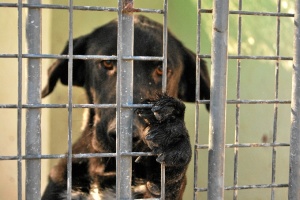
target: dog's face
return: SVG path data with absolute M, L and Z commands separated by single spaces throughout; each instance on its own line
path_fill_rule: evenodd
M 73 84 L 85 88 L 88 98 L 89 103 L 104 104 L 116 104 L 117 60 L 73 60 Z M 181 44 L 170 32 L 168 35 L 167 82 L 167 91 L 168 95 L 190 102 L 195 101 L 196 66 L 195 55 Z M 95 30 L 95 31 L 89 34 L 73 40 L 74 50 L 74 55 L 117 55 L 117 21 L 113 21 Z M 148 99 L 153 99 L 156 95 L 162 91 L 162 62 L 154 61 L 134 61 L 133 99 L 134 103 L 140 103 Z M 142 16 L 135 17 L 134 34 L 134 56 L 162 56 L 163 52 L 163 34 L 161 25 Z M 90 112 L 93 119 L 93 124 L 96 140 L 94 147 L 97 151 L 106 152 L 114 151 L 115 147 L 115 109 L 108 109 L 95 109 Z M 42 96 L 44 97 L 51 93 L 55 86 L 56 82 L 60 79 L 63 84 L 67 84 L 68 64 L 68 60 L 59 60 L 49 68 L 49 78 L 47 86 L 43 91 Z M 204 61 L 201 60 L 200 95 L 201 99 L 209 99 L 209 78 Z M 145 124 L 135 117 L 133 128 L 133 143 L 138 146 L 142 136 Z M 66 46 L 62 54 L 68 54 L 68 46 Z

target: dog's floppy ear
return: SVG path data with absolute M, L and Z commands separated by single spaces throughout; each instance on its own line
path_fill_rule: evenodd
M 60 59 L 51 65 L 51 66 L 48 70 L 48 80 L 47 84 L 43 90 L 42 93 L 42 97 L 45 97 L 50 94 L 53 90 L 59 78 L 62 83 L 62 84 L 67 85 L 68 83 L 68 59 Z M 74 59 L 73 62 L 73 85 L 78 86 L 83 86 L 85 82 L 85 73 L 84 61 L 82 60 Z M 73 54 L 76 55 L 85 55 L 86 53 L 87 40 L 87 36 L 83 36 L 73 40 Z M 69 50 L 68 46 L 68 42 L 61 54 L 63 55 L 67 55 Z
M 183 57 L 184 63 L 183 61 L 184 67 L 183 72 L 180 83 L 179 96 L 179 98 L 183 100 L 184 101 L 191 102 L 195 102 L 196 79 L 196 57 L 194 53 L 184 47 L 182 50 L 183 50 Z M 200 62 L 200 99 L 205 100 L 209 100 L 210 98 L 210 80 L 207 68 L 205 61 L 201 59 Z M 208 111 L 209 109 L 209 104 L 206 104 L 206 107 Z

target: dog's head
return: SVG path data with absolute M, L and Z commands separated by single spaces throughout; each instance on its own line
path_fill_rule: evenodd
M 73 85 L 85 88 L 88 98 L 89 103 L 106 104 L 116 103 L 117 60 L 83 60 L 75 59 L 73 62 Z M 169 32 L 168 37 L 167 70 L 167 94 L 185 101 L 190 102 L 195 102 L 196 76 L 196 55 L 186 48 Z M 117 55 L 117 21 L 114 20 L 89 34 L 73 40 L 73 55 Z M 162 62 L 152 61 L 134 61 L 134 93 L 133 97 L 134 103 L 139 103 L 152 98 L 162 90 Z M 134 24 L 134 56 L 162 56 L 163 48 L 163 29 L 161 25 L 143 16 L 136 16 Z M 92 111 L 93 113 L 93 118 L 96 129 L 97 141 L 101 140 L 106 145 L 114 142 L 115 126 L 115 109 L 96 109 Z M 43 97 L 50 95 L 59 79 L 64 85 L 68 85 L 68 60 L 62 59 L 57 61 L 49 68 L 49 77 L 48 82 L 42 93 Z M 200 99 L 209 99 L 210 95 L 209 86 L 209 77 L 204 61 L 201 59 L 200 94 Z M 134 137 L 140 138 L 140 128 L 134 126 Z M 68 44 L 63 51 L 62 54 L 68 54 Z M 106 151 L 112 147 L 107 147 Z

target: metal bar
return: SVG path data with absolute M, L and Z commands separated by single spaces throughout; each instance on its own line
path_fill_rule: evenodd
M 292 102 L 289 100 L 227 100 L 227 104 L 289 104 Z M 70 106 L 67 104 L 22 104 L 21 107 L 24 108 L 67 108 Z M 116 104 L 72 104 L 73 109 L 74 108 L 117 108 Z M 132 108 L 141 108 L 150 107 L 153 105 L 151 104 L 122 104 L 121 107 Z M 18 108 L 18 104 L 0 104 L 0 109 L 5 109 Z M 196 102 L 199 104 L 206 104 L 210 103 L 210 100 L 200 100 Z
M 274 110 L 273 129 L 273 143 L 276 143 L 277 141 L 277 132 L 278 112 L 278 104 L 274 104 Z M 274 184 L 275 184 L 276 178 L 276 158 L 277 152 L 275 147 L 273 147 L 272 150 L 272 164 L 271 183 Z M 275 98 L 277 101 L 279 94 L 278 95 L 279 92 L 279 63 L 280 61 L 278 60 L 275 65 Z M 276 55 L 279 56 L 280 54 L 280 17 L 277 17 L 277 21 L 276 44 Z M 281 0 L 278 0 L 277 3 L 277 12 L 280 13 L 281 11 Z M 271 188 L 271 200 L 274 200 L 275 198 L 275 192 L 274 188 Z
M 193 199 L 196 200 L 197 198 L 197 191 L 195 190 L 198 186 L 198 150 L 196 146 L 199 142 L 199 106 L 201 106 L 197 103 L 195 103 L 195 138 L 194 155 L 194 190 Z M 196 55 L 196 85 L 195 98 L 196 102 L 200 101 L 200 78 L 199 80 L 200 74 L 200 59 L 199 54 L 200 56 L 201 36 L 201 14 L 202 13 L 198 12 L 197 19 L 197 33 L 196 40 L 197 38 Z M 201 8 L 201 0 L 198 0 L 197 7 L 198 10 L 202 9 Z
M 47 155 L 21 155 L 20 157 L 16 156 L 0 156 L 0 160 L 16 160 L 20 159 L 24 160 L 29 159 L 51 159 L 66 158 L 69 156 L 66 154 L 51 154 Z M 84 158 L 103 157 L 115 157 L 117 156 L 116 153 L 82 153 L 78 154 L 72 154 L 72 158 Z M 154 156 L 157 155 L 152 153 L 152 152 L 124 152 L 119 155 L 126 156 Z
M 73 10 L 92 11 L 103 11 L 114 12 L 118 12 L 118 8 L 113 7 L 109 7 L 91 6 L 73 6 Z M 38 8 L 57 9 L 63 9 L 68 10 L 70 6 L 66 5 L 62 5 L 48 4 L 23 4 L 23 7 L 34 8 Z M 157 9 L 139 8 L 135 8 L 135 12 L 150 13 L 163 14 L 165 10 Z M 18 5 L 19 4 L 13 3 L 0 3 L 0 7 L 17 7 Z
M 225 144 L 225 148 L 237 148 L 254 147 L 274 147 L 283 146 L 288 147 L 291 145 L 288 143 L 241 143 L 237 144 Z M 205 149 L 209 148 L 209 145 L 207 144 L 201 144 L 196 145 L 196 148 L 199 149 Z
M 234 187 L 235 186 L 225 187 L 224 190 L 235 190 L 233 189 L 239 190 L 252 189 L 256 189 L 273 188 L 283 188 L 288 187 L 288 184 L 259 184 L 255 185 L 246 185 Z M 196 188 L 197 192 L 204 192 L 209 190 L 206 188 Z
M 41 155 L 41 112 L 40 108 L 31 108 L 27 110 L 26 117 L 26 139 L 25 143 L 26 155 Z M 30 8 L 28 10 L 27 26 L 26 31 L 28 47 L 28 53 L 33 54 L 37 54 L 41 53 L 41 13 L 40 9 Z M 41 104 L 41 96 L 40 92 L 41 84 L 41 63 L 40 59 L 36 58 L 28 59 L 28 67 L 27 71 L 28 75 L 27 96 L 27 104 Z M 38 159 L 34 159 L 32 160 L 26 160 L 26 199 L 29 200 L 36 199 L 40 199 L 41 191 L 41 161 Z M 29 4 L 40 4 L 40 0 L 28 0 Z
M 292 57 L 280 56 L 263 56 L 247 55 L 230 55 L 229 54 L 228 59 L 245 59 L 262 60 L 277 60 L 275 61 L 280 60 L 293 60 L 293 58 Z M 211 58 L 211 55 L 205 54 L 201 55 L 200 54 L 200 58 Z
M 163 61 L 164 59 L 164 57 L 160 57 L 148 56 L 124 56 L 123 59 L 126 60 L 132 60 L 147 61 Z
M 133 60 L 124 60 L 122 56 L 133 56 L 134 27 L 133 22 L 133 13 L 127 12 L 126 8 L 127 9 L 133 8 L 133 0 L 118 0 L 118 44 L 117 81 L 117 108 L 116 112 L 117 118 L 117 126 L 116 155 L 117 153 L 116 162 L 117 167 L 116 170 L 117 175 L 116 184 L 116 199 L 132 199 L 131 188 L 132 166 L 132 157 L 128 156 L 120 155 L 124 152 L 132 152 L 132 118 L 133 112 L 131 108 L 125 108 L 121 107 L 121 104 L 132 104 L 133 100 Z
M 292 102 L 289 100 L 227 100 L 227 104 L 289 104 Z M 210 103 L 210 100 L 202 100 L 198 101 L 198 103 L 206 104 Z
M 23 97 L 22 90 L 22 70 L 23 72 L 22 65 L 22 42 L 23 44 L 22 35 L 22 31 L 23 27 L 22 20 L 23 19 L 22 14 L 22 0 L 18 0 L 18 94 L 17 115 L 17 164 L 17 168 L 18 190 L 17 188 L 18 194 L 18 200 L 22 200 L 22 95 Z
M 228 38 L 228 22 L 229 4 L 228 0 L 215 0 L 213 4 L 213 19 L 212 42 L 212 47 L 211 51 L 212 57 L 211 82 L 212 83 L 210 96 L 211 96 L 210 106 L 209 135 L 208 164 L 208 191 L 207 195 L 209 200 L 224 200 L 224 173 L 225 151 L 226 117 L 227 75 L 228 52 L 227 48 Z
M 270 12 L 261 12 L 249 11 L 245 11 L 239 10 L 237 11 L 229 11 L 229 14 L 245 15 L 262 16 L 267 16 L 284 17 L 294 17 L 294 14 L 292 13 L 286 13 Z M 201 13 L 212 13 L 212 9 L 202 9 L 198 11 Z
M 250 56 L 244 55 L 230 55 L 229 54 L 228 59 L 238 59 L 259 60 L 276 60 L 274 61 L 281 60 L 293 60 L 293 58 L 292 57 L 282 56 L 258 56 L 248 55 Z M 57 59 L 67 59 L 70 57 L 67 55 L 47 54 L 24 54 L 23 53 L 22 58 L 36 58 Z M 92 59 L 113 60 L 117 60 L 117 57 L 115 56 L 94 55 L 93 55 L 74 55 L 73 57 L 74 59 L 78 59 L 87 60 Z M 124 56 L 123 59 L 128 60 L 132 60 L 151 61 L 163 61 L 164 58 L 162 57 L 141 56 L 140 56 Z M 18 54 L 0 54 L 0 58 L 18 58 Z M 203 54 L 198 56 L 201 58 L 211 58 L 211 55 L 205 54 Z
M 67 108 L 70 106 L 67 104 L 23 104 L 22 103 L 21 108 Z M 116 104 L 72 104 L 72 108 L 115 108 L 117 107 Z M 154 105 L 152 104 L 122 104 L 121 107 L 126 108 L 149 108 Z M 13 104 L 0 104 L 0 108 L 17 108 L 18 106 L 19 105 Z
M 239 149 L 240 148 L 236 147 L 234 149 L 234 172 L 233 183 L 235 187 L 238 185 L 238 167 L 239 153 Z M 236 108 L 235 127 L 235 137 L 234 144 L 239 144 L 239 136 L 240 112 L 240 104 L 236 104 Z M 236 96 L 237 100 L 240 100 L 240 96 L 241 68 L 241 61 L 239 58 L 237 61 L 237 84 L 236 89 L 237 93 Z M 238 39 L 237 37 L 238 43 L 238 47 L 237 51 L 238 55 L 241 55 L 241 46 L 242 26 L 242 17 L 239 13 L 238 18 Z M 236 189 L 234 189 L 233 194 L 233 200 L 237 200 L 238 198 L 238 190 Z M 239 0 L 239 11 L 242 10 L 242 5 L 243 1 L 241 0 Z
M 24 54 L 23 53 L 22 58 L 38 58 L 57 59 L 69 59 L 69 55 L 47 54 Z M 73 59 L 90 60 L 90 59 L 109 60 L 117 60 L 117 56 L 113 56 L 97 55 L 73 55 Z M 150 61 L 163 61 L 164 58 L 162 57 L 148 56 L 123 56 L 122 59 L 127 60 L 131 60 Z M 18 56 L 18 54 L 0 54 L 0 58 L 17 58 Z
M 163 67 L 162 86 L 162 91 L 163 93 L 167 92 L 167 63 L 168 45 L 168 23 L 167 25 L 168 19 L 167 20 L 168 12 L 168 0 L 164 0 L 164 5 L 163 24 Z M 165 178 L 166 180 L 165 173 L 165 165 L 163 162 L 161 165 L 161 194 L 160 199 L 163 200 L 165 199 Z
M 38 58 L 55 59 L 69 59 L 69 55 L 48 54 L 47 54 L 22 54 L 22 58 Z M 93 55 L 75 55 L 74 54 L 73 59 L 77 59 L 86 60 L 93 59 L 110 60 L 117 60 L 117 57 L 115 56 L 94 55 Z M 0 58 L 16 58 L 19 56 L 16 54 L 0 54 Z
M 292 86 L 291 109 L 291 132 L 290 141 L 291 145 L 290 150 L 289 186 L 288 196 L 289 200 L 296 200 L 300 199 L 300 144 L 300 86 L 300 26 L 299 28 L 300 20 L 300 0 L 295 0 L 295 7 L 294 30 L 294 56 L 293 65 Z
M 73 107 L 72 109 L 73 101 L 72 103 L 73 92 L 72 88 L 73 84 L 73 36 L 73 0 L 69 0 L 69 22 L 68 26 L 69 30 L 69 34 L 68 53 L 69 57 L 68 62 L 68 142 L 67 163 L 67 200 L 71 200 L 72 198 L 72 194 L 71 196 L 72 190 L 72 139 L 72 119 Z

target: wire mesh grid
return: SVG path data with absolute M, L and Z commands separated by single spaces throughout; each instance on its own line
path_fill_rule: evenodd
M 240 0 L 235 2 L 238 10 L 228 10 L 230 1 L 215 1 L 212 9 L 208 8 L 204 8 L 200 5 L 205 1 L 198 0 L 198 33 L 197 54 L 199 58 L 208 58 L 212 59 L 212 76 L 211 107 L 217 110 L 215 115 L 211 109 L 210 123 L 217 121 L 217 124 L 210 124 L 210 132 L 209 145 L 199 141 L 199 127 L 196 126 L 195 155 L 194 165 L 195 169 L 194 189 L 195 187 L 194 199 L 196 199 L 200 192 L 207 192 L 207 199 L 245 199 L 245 196 L 239 195 L 239 191 L 249 189 L 268 188 L 270 192 L 269 199 L 276 199 L 275 188 L 287 188 L 291 191 L 293 186 L 288 184 L 288 182 L 279 182 L 276 180 L 278 167 L 277 152 L 278 148 L 285 148 L 291 145 L 287 142 L 280 142 L 277 140 L 278 130 L 278 109 L 279 105 L 290 104 L 291 100 L 283 100 L 279 98 L 279 75 L 280 63 L 284 60 L 294 60 L 291 56 L 282 56 L 280 50 L 281 40 L 280 33 L 282 32 L 281 27 L 281 22 L 282 18 L 293 18 L 295 14 L 289 13 L 281 13 L 282 1 L 278 0 L 276 3 L 277 7 L 276 12 L 254 11 L 247 11 L 243 10 L 243 1 L 246 5 L 248 2 Z M 275 76 L 274 80 L 275 84 L 274 99 L 268 100 L 250 100 L 241 98 L 241 78 L 243 65 L 241 64 L 243 60 L 274 60 L 274 72 Z M 260 18 L 267 17 L 272 17 L 276 18 L 276 27 L 274 35 L 276 35 L 276 41 L 274 45 L 275 51 L 275 55 L 261 56 L 263 55 L 242 55 L 242 37 L 244 29 L 247 25 L 243 20 L 246 16 L 259 16 Z M 268 142 L 264 141 L 261 143 L 241 143 L 240 136 L 243 131 L 240 127 L 241 125 L 241 105 L 247 105 L 250 104 L 273 104 L 273 117 L 272 140 Z M 244 185 L 239 183 L 239 176 L 240 152 L 242 148 L 256 148 L 258 147 L 267 147 L 272 149 L 271 156 L 271 170 L 266 173 L 271 173 L 271 179 L 265 184 L 246 184 Z M 207 54 L 200 54 L 201 31 L 200 24 L 201 26 L 202 15 L 211 14 L 213 19 L 213 35 L 224 34 L 224 36 L 212 36 L 212 40 L 211 55 Z M 234 100 L 218 96 L 213 96 L 213 92 L 220 93 L 226 93 L 226 80 L 220 80 L 220 74 L 227 76 L 224 68 L 226 68 L 227 60 L 236 60 L 236 95 Z M 231 116 L 235 118 L 233 143 L 225 143 L 226 131 L 226 121 L 224 121 L 226 114 L 219 119 L 217 118 L 223 111 L 226 112 L 226 107 L 224 103 L 228 105 L 232 104 L 235 105 L 235 114 Z M 226 43 L 229 32 L 228 27 L 228 16 L 237 16 L 237 36 L 236 55 L 225 55 L 227 51 L 228 44 Z M 201 161 L 198 155 L 200 149 L 211 151 L 208 156 L 209 161 L 208 166 L 208 182 L 207 187 L 199 187 L 197 170 L 199 170 Z M 233 172 L 231 185 L 224 185 L 225 161 L 226 154 L 224 149 L 233 148 L 232 168 Z M 286 194 L 285 198 L 294 199 L 295 195 Z M 196 110 L 196 122 L 198 122 L 200 113 Z M 223 191 L 233 191 L 233 193 L 225 196 Z M 205 101 L 201 101 L 197 99 L 197 103 L 208 103 Z M 290 181 L 296 179 L 299 181 L 296 177 L 290 178 Z M 227 70 L 233 70 L 230 65 Z M 220 30 L 220 25 L 225 27 Z M 220 48 L 225 48 L 221 53 Z M 251 198 L 256 198 L 253 193 Z M 218 60 L 222 64 L 217 65 Z M 223 81 L 220 87 L 219 81 Z M 218 154 L 215 158 L 213 154 Z M 213 59 L 219 59 L 215 62 Z M 226 59 L 222 58 L 226 56 Z
M 195 132 L 194 181 L 194 199 L 198 199 L 199 193 L 207 192 L 208 199 L 225 199 L 223 191 L 233 191 L 232 198 L 239 199 L 241 190 L 263 188 L 270 189 L 270 199 L 276 199 L 276 188 L 289 188 L 289 199 L 299 199 L 299 179 L 298 174 L 300 167 L 297 161 L 299 156 L 299 142 L 298 92 L 297 87 L 298 83 L 299 47 L 298 35 L 299 27 L 295 26 L 295 46 L 294 57 L 282 55 L 280 50 L 281 40 L 281 18 L 294 18 L 298 23 L 299 1 L 296 1 L 295 14 L 281 12 L 282 0 L 277 0 L 277 12 L 260 12 L 243 10 L 243 0 L 238 0 L 238 10 L 229 10 L 229 1 L 214 0 L 213 8 L 202 8 L 203 0 L 198 0 L 197 43 L 197 60 L 206 59 L 212 61 L 212 101 L 200 100 L 199 90 L 201 81 L 197 80 L 195 112 Z M 18 99 L 17 104 L 0 104 L 0 109 L 17 109 L 17 156 L 0 155 L 0 160 L 16 160 L 18 167 L 18 199 L 22 199 L 23 169 L 22 161 L 26 160 L 26 199 L 40 199 L 41 189 L 40 179 L 41 175 L 41 159 L 47 159 L 68 158 L 68 199 L 71 199 L 72 172 L 71 159 L 76 158 L 105 157 L 116 157 L 119 165 L 129 164 L 124 172 L 117 168 L 117 174 L 123 182 L 117 182 L 118 199 L 125 197 L 130 199 L 130 191 L 125 189 L 130 187 L 130 180 L 126 179 L 130 173 L 131 156 L 152 156 L 152 153 L 132 152 L 125 145 L 114 153 L 72 154 L 72 113 L 75 108 L 116 108 L 119 114 L 118 118 L 120 128 L 123 123 L 131 124 L 131 122 L 122 122 L 121 110 L 128 116 L 133 108 L 149 105 L 131 105 L 130 95 L 122 97 L 122 88 L 120 88 L 117 104 L 74 104 L 72 100 L 72 78 L 68 83 L 68 104 L 42 104 L 40 100 L 40 75 L 41 59 L 69 59 L 69 76 L 72 76 L 72 65 L 73 59 L 102 59 L 117 60 L 120 65 L 124 61 L 130 61 L 131 65 L 133 60 L 158 60 L 164 62 L 164 74 L 166 74 L 167 28 L 167 0 L 164 1 L 164 9 L 148 9 L 140 8 L 137 12 L 163 14 L 164 18 L 164 54 L 160 57 L 142 57 L 132 56 L 130 48 L 123 56 L 121 52 L 116 56 L 88 55 L 73 55 L 73 10 L 118 12 L 120 24 L 122 22 L 122 12 L 123 1 L 119 1 L 118 7 L 85 6 L 74 6 L 71 0 L 67 6 L 61 5 L 43 4 L 39 1 L 32 0 L 25 4 L 20 0 L 16 3 L 0 3 L 0 7 L 18 8 L 18 54 L 0 54 L 0 58 L 18 58 Z M 40 40 L 41 30 L 29 26 L 41 27 L 40 15 L 41 9 L 61 9 L 69 11 L 69 55 L 42 54 L 40 48 Z M 40 108 L 68 108 L 68 154 L 57 154 L 45 155 L 41 153 Z M 243 60 L 259 60 L 274 61 L 274 79 L 275 83 L 274 98 L 265 100 L 245 99 L 241 98 L 241 78 L 243 71 Z M 276 34 L 275 55 L 242 55 L 242 38 L 243 28 L 248 25 L 243 22 L 243 17 L 251 17 L 255 16 L 276 18 Z M 272 138 L 271 142 L 253 143 L 245 143 L 240 141 L 241 129 L 241 105 L 273 105 L 272 128 Z M 271 177 L 270 183 L 264 184 L 239 184 L 239 166 L 241 157 L 240 152 L 242 148 L 271 148 Z M 282 100 L 279 96 L 280 62 L 294 60 L 292 96 L 291 100 Z M 291 143 L 277 141 L 278 129 L 278 109 L 280 105 L 289 105 L 292 104 L 292 120 Z M 277 161 L 277 149 L 290 147 L 291 169 L 289 182 L 278 183 L 276 177 Z M 203 15 L 213 15 L 212 54 L 203 54 L 201 48 L 201 27 Z M 210 143 L 200 142 L 199 120 L 200 116 L 199 105 L 211 103 L 210 134 Z M 229 16 L 237 16 L 238 20 L 237 33 L 237 46 L 236 55 L 228 54 L 228 42 L 219 43 L 228 39 L 228 21 Z M 236 60 L 236 95 L 234 99 L 228 99 L 226 95 L 227 86 L 226 63 L 231 60 Z M 235 134 L 233 143 L 226 143 L 226 110 L 229 105 L 235 105 Z M 225 149 L 234 149 L 233 169 L 233 180 L 231 185 L 224 185 Z M 208 187 L 200 187 L 198 181 L 204 178 L 199 176 L 198 171 L 203 165 L 198 154 L 202 150 L 209 151 L 208 166 Z M 28 21 L 34 23 L 29 23 L 27 39 L 34 38 L 33 43 L 28 45 L 28 54 L 23 54 L 22 49 L 22 32 L 24 28 L 22 21 L 23 9 L 28 9 Z M 37 76 L 29 76 L 28 94 L 22 94 L 22 66 L 24 58 L 28 59 L 28 66 L 35 66 L 28 69 L 28 74 L 37 74 Z M 22 144 L 22 109 L 27 111 L 26 116 L 27 120 L 25 124 L 27 138 L 25 144 Z M 119 81 L 130 81 L 130 74 L 118 71 Z M 128 18 L 124 25 L 120 25 L 120 31 L 130 30 L 132 19 Z M 124 134 L 119 130 L 118 141 L 128 141 L 132 134 Z M 131 40 L 127 40 L 119 44 L 130 47 Z M 162 176 L 162 200 L 164 195 L 164 176 Z M 162 91 L 166 91 L 166 78 L 164 78 Z M 200 64 L 198 61 L 196 74 L 200 74 Z M 21 100 L 24 95 L 28 98 L 26 104 Z M 22 145 L 26 145 L 26 153 L 22 152 Z M 124 135 L 129 138 L 120 140 Z M 122 82 L 117 84 L 121 86 Z

